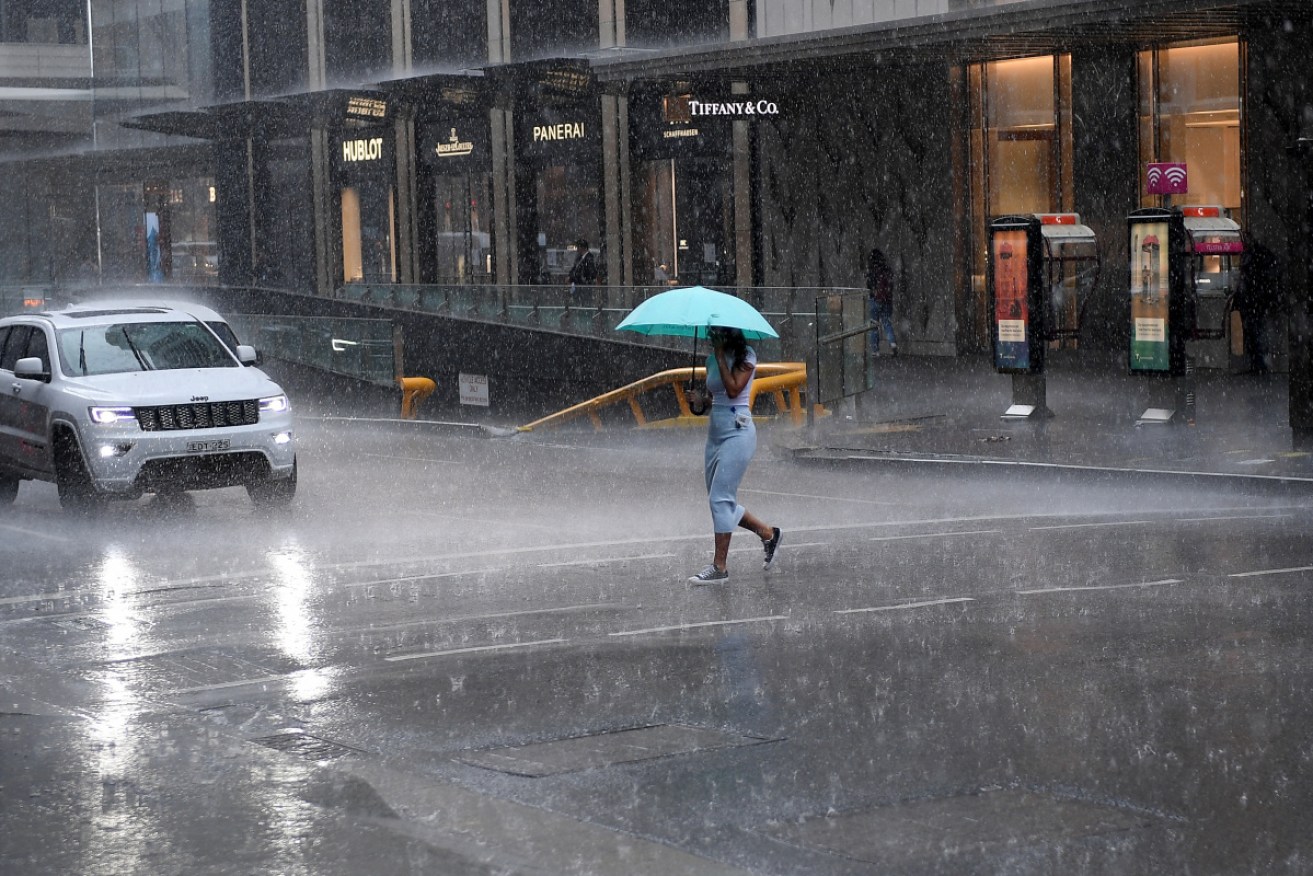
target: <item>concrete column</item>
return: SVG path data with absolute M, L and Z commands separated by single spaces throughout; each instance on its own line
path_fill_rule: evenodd
M 410 72 L 412 64 L 411 27 L 411 0 L 391 0 L 392 46 L 392 68 L 394 76 L 401 77 Z
M 514 153 L 514 119 L 511 110 L 493 108 L 490 113 L 494 210 L 495 257 L 496 283 L 501 284 L 513 284 L 518 282 L 517 204 Z
M 1073 154 L 1080 157 L 1073 168 L 1075 209 L 1096 233 L 1102 266 L 1093 298 L 1085 309 L 1081 331 L 1081 348 L 1109 351 L 1125 350 L 1130 341 L 1130 303 L 1126 266 L 1130 262 L 1126 216 L 1139 207 L 1138 96 L 1136 89 L 1125 86 L 1137 80 L 1137 53 L 1132 46 L 1088 46 L 1075 49 L 1072 55 L 1072 126 Z
M 746 289 L 754 285 L 753 268 L 753 240 L 756 230 L 753 226 L 752 146 L 751 133 L 748 121 L 737 120 L 732 123 L 732 159 L 734 230 L 734 243 L 736 274 L 736 286 Z M 747 83 L 735 81 L 732 85 L 732 94 L 748 94 Z
M 399 113 L 394 122 L 396 189 L 395 208 L 397 212 L 397 273 L 399 283 L 416 283 L 419 275 L 419 245 L 416 220 L 418 204 L 416 156 L 417 152 L 415 121 L 411 113 Z
M 753 34 L 749 33 L 749 0 L 729 0 L 729 37 L 731 41 L 739 41 L 751 38 Z
M 1297 72 L 1308 66 L 1304 57 L 1313 41 L 1313 23 L 1301 16 L 1254 16 L 1246 33 L 1244 117 L 1245 137 L 1246 224 L 1254 239 L 1275 253 L 1282 279 L 1282 299 L 1277 303 L 1274 316 L 1288 320 L 1289 368 L 1289 416 L 1294 447 L 1304 450 L 1313 448 L 1313 280 L 1313 143 L 1299 144 L 1300 138 L 1313 138 L 1313 80 Z
M 323 7 L 326 0 L 306 0 L 308 59 L 307 83 L 309 91 L 324 89 L 327 83 Z
M 629 243 L 632 235 L 632 219 L 629 194 L 629 178 L 630 174 L 628 116 L 626 95 L 602 95 L 602 141 L 603 203 L 605 219 L 606 266 L 609 285 L 632 285 L 633 269 Z
M 315 242 L 315 294 L 329 297 L 341 282 L 342 270 L 340 244 L 336 230 L 339 226 L 337 193 L 334 188 L 331 170 L 333 156 L 329 133 L 325 128 L 317 126 L 310 130 L 312 203 L 315 220 L 314 236 Z
M 599 14 L 599 47 L 603 49 L 626 46 L 625 37 L 625 0 L 598 0 Z

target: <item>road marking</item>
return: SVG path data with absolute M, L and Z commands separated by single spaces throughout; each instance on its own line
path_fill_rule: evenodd
M 873 537 L 867 540 L 876 542 L 883 541 L 934 538 L 963 535 L 986 534 L 997 534 L 1001 530 L 972 530 L 970 531 L 958 531 L 938 532 L 893 536 Z
M 566 639 L 560 638 L 493 645 L 477 646 L 406 655 L 397 655 L 384 658 L 386 662 L 396 662 L 429 658 L 433 657 L 482 652 L 517 649 L 565 643 Z
M 555 563 L 545 563 L 535 564 L 535 568 L 554 568 L 587 565 L 596 565 L 634 560 L 642 560 L 672 558 L 677 555 L 670 553 L 639 555 L 585 560 L 579 560 Z
M 788 619 L 789 615 L 776 615 L 744 619 L 702 622 L 624 631 L 608 633 L 609 637 L 619 637 L 634 636 L 652 633 L 679 631 L 711 627 L 739 625 Z
M 25 535 L 60 542 L 69 542 L 69 538 L 40 531 L 27 529 L 27 528 L 7 524 L 5 525 L 0 525 L 0 529 Z
M 438 617 L 387 625 L 372 625 L 365 627 L 347 627 L 337 628 L 335 632 L 347 632 L 370 633 L 392 631 L 417 626 L 446 624 L 562 613 L 608 608 L 625 609 L 629 607 L 618 603 L 594 603 L 550 608 L 450 617 Z
M 287 682 L 289 675 L 272 675 L 256 678 L 173 690 L 168 692 L 168 695 L 177 695 L 197 693 L 254 685 Z
M 84 589 L 60 592 L 0 598 L 0 605 L 11 605 L 32 602 L 52 601 L 78 599 L 90 596 L 98 596 L 103 595 L 103 591 Z
M 500 567 L 488 568 L 442 573 L 431 573 L 359 582 L 343 583 L 339 585 L 344 589 L 395 584 L 413 583 L 428 580 L 465 576 L 469 575 L 484 574 L 503 571 Z
M 1228 577 L 1235 578 L 1242 578 L 1281 574 L 1295 573 L 1300 572 L 1313 571 L 1313 566 L 1304 566 L 1300 567 L 1295 567 L 1261 570 L 1229 574 Z
M 1224 516 L 1202 517 L 1178 518 L 1176 522 L 1200 522 L 1255 519 L 1279 519 L 1293 516 L 1289 514 L 1257 514 L 1255 515 L 1240 515 Z
M 1030 531 L 1060 530 L 1068 529 L 1107 527 L 1138 525 L 1150 525 L 1153 521 L 1143 520 L 1132 520 L 1128 521 L 1118 521 L 1091 523 L 1069 524 L 1035 527 L 1029 527 Z
M 402 456 L 373 453 L 363 453 L 362 456 L 384 459 L 415 462 L 443 464 L 444 465 L 463 465 L 464 463 L 457 461 L 446 460 L 427 458 Z
M 811 499 L 832 502 L 842 502 L 883 506 L 889 506 L 899 504 L 894 501 L 865 499 L 831 496 L 796 493 L 746 488 L 740 488 L 739 492 L 755 494 L 776 496 L 790 498 Z
M 935 600 L 895 604 L 891 605 L 841 610 L 836 610 L 832 613 L 841 615 L 852 614 L 891 611 L 970 602 L 975 601 L 973 598 L 960 597 Z
M 1157 581 L 1110 585 L 1097 585 L 1073 587 L 1063 587 L 1026 590 L 1013 591 L 1021 595 L 1030 595 L 1066 592 L 1111 590 L 1152 587 L 1183 583 L 1180 579 L 1164 579 Z

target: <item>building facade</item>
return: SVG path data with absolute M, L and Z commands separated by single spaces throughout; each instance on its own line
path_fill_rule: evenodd
M 1075 212 L 1097 234 L 1101 270 L 1079 310 L 1080 344 L 1111 350 L 1125 347 L 1129 332 L 1127 215 L 1146 206 L 1216 204 L 1276 254 L 1302 308 L 1307 300 L 1307 161 L 1295 145 L 1313 132 L 1313 98 L 1302 54 L 1313 33 L 1313 9 L 1303 0 L 1149 0 L 1133 4 L 1077 0 L 711 0 L 90 0 L 10 0 L 0 5 L 0 186 L 0 283 L 227 282 L 328 293 L 351 283 L 562 284 L 583 243 L 596 252 L 605 284 L 700 283 L 728 286 L 860 286 L 871 247 L 887 252 L 898 280 L 896 312 L 905 350 L 950 355 L 989 347 L 986 227 L 997 215 Z M 1190 172 L 1188 194 L 1149 195 L 1144 175 L 1153 162 L 1183 164 Z

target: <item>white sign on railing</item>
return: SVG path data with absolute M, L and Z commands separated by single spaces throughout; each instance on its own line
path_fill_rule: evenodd
M 458 377 L 459 385 L 459 401 L 463 405 L 489 406 L 489 393 L 488 376 L 460 373 Z

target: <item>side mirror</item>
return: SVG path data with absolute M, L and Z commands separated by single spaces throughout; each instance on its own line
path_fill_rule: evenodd
M 40 357 L 27 357 L 17 360 L 14 372 L 16 378 L 49 382 L 51 375 L 44 362 Z
M 255 348 L 249 345 L 245 345 L 239 344 L 236 349 L 237 359 L 245 366 L 253 366 L 258 364 L 259 360 L 259 355 Z

